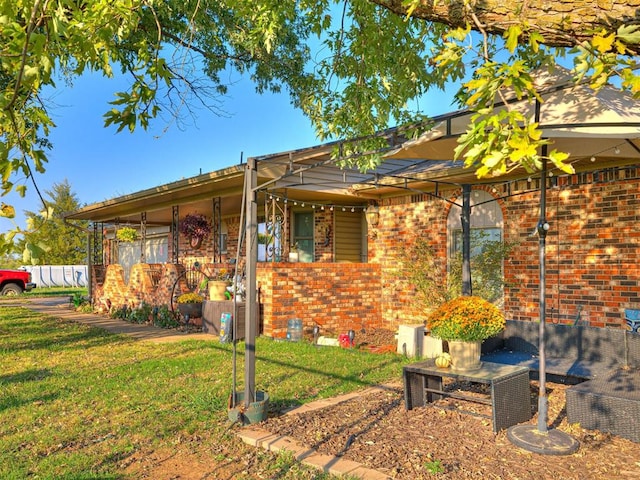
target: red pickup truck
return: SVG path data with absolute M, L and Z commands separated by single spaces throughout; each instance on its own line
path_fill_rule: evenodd
M 0 295 L 5 296 L 19 295 L 24 291 L 29 291 L 36 287 L 36 284 L 31 281 L 31 273 L 23 270 L 12 270 L 0 269 Z

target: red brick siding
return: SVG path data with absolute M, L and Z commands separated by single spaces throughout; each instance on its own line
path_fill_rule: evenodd
M 578 305 L 582 306 L 580 320 L 596 327 L 619 327 L 624 325 L 623 308 L 638 308 L 640 291 L 640 192 L 637 180 L 621 180 L 576 186 L 575 176 L 560 179 L 559 186 L 547 190 L 547 219 L 551 226 L 546 243 L 547 318 L 551 321 L 571 324 L 578 316 Z M 535 227 L 539 213 L 539 192 L 519 197 L 509 202 L 505 232 L 506 239 L 517 239 L 522 242 L 513 255 L 506 270 L 506 278 L 510 285 L 507 291 L 505 310 L 511 318 L 526 320 L 538 320 L 539 280 L 538 237 L 528 236 Z
M 317 322 L 323 334 L 345 332 L 349 329 L 373 328 L 380 327 L 380 314 L 378 298 L 380 297 L 380 266 L 373 264 L 298 263 L 261 263 L 258 268 L 258 282 L 260 290 L 260 300 L 263 310 L 263 328 L 266 335 L 281 338 L 285 336 L 289 319 L 298 318 L 302 320 L 305 331 L 310 331 Z
M 136 264 L 132 266 L 129 283 L 124 282 L 123 267 L 117 264 L 107 265 L 105 279 L 103 285 L 95 285 L 93 294 L 95 308 L 106 313 L 110 307 L 137 307 L 142 301 L 152 305 L 169 305 L 172 291 L 177 278 L 182 271 L 182 266 L 170 264 L 163 264 L 159 284 L 154 287 L 151 276 L 150 264 Z
M 315 261 L 318 262 L 332 262 L 334 259 L 333 225 L 333 212 L 328 210 L 318 210 L 314 212 L 314 239 Z
M 380 218 L 377 237 L 369 240 L 369 256 L 370 262 L 380 263 L 381 269 L 382 294 L 381 299 L 382 324 L 387 328 L 394 329 L 399 325 L 420 323 L 425 320 L 422 307 L 415 302 L 415 289 L 404 280 L 401 274 L 402 253 L 408 250 L 417 237 L 425 237 L 429 239 L 437 259 L 445 269 L 446 265 L 446 223 L 449 205 L 441 200 L 434 200 L 425 195 L 414 195 L 384 201 L 380 208 Z
M 578 305 L 582 305 L 581 322 L 595 326 L 620 327 L 624 325 L 623 308 L 640 308 L 640 191 L 637 180 L 611 179 L 616 181 L 579 185 L 576 176 L 557 178 L 558 185 L 547 190 L 547 219 L 551 226 L 546 242 L 547 320 L 569 324 L 576 319 Z M 377 238 L 369 240 L 369 258 L 381 265 L 381 282 L 382 286 L 381 309 L 384 324 L 419 323 L 425 319 L 415 302 L 413 288 L 398 275 L 400 258 L 398 253 L 407 249 L 416 234 L 428 237 L 441 266 L 446 266 L 447 250 L 446 221 L 451 204 L 427 196 L 415 195 L 382 201 Z M 505 278 L 508 285 L 505 291 L 505 314 L 512 319 L 535 321 L 539 319 L 539 237 L 531 235 L 538 223 L 540 191 L 522 194 L 512 189 L 516 195 L 500 200 L 503 212 L 505 241 L 515 241 L 519 244 L 505 264 Z M 495 195 L 507 195 L 507 188 L 499 192 L 487 189 Z M 593 176 L 583 176 L 581 181 L 593 181 Z M 453 198 L 460 193 L 451 191 L 448 195 Z M 533 185 L 521 185 L 522 190 Z

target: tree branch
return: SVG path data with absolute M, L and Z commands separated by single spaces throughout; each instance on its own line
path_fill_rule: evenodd
M 484 0 L 480 2 L 473 0 L 419 0 L 419 4 L 411 14 L 412 17 L 455 27 L 465 27 L 468 23 L 474 30 L 478 30 L 474 17 L 478 20 L 489 34 L 501 35 L 513 25 L 520 25 L 524 32 L 528 31 L 540 33 L 545 40 L 541 43 L 553 47 L 573 47 L 591 39 L 595 31 L 603 29 L 609 32 L 615 32 L 621 25 L 640 24 L 640 0 L 611 0 L 604 2 L 589 0 L 578 0 L 547 2 L 531 2 L 527 0 L 514 0 L 507 2 L 503 0 Z M 402 0 L 369 0 L 399 15 L 406 16 L 410 6 Z M 628 45 L 630 55 L 640 53 L 640 45 Z

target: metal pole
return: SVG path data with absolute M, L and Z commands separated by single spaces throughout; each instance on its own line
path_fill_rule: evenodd
M 237 404 L 236 396 L 237 384 L 237 334 L 238 322 L 237 315 L 238 311 L 237 300 L 237 282 L 239 273 L 240 259 L 242 252 L 242 248 L 245 243 L 245 226 L 246 202 L 247 186 L 249 179 L 248 171 L 244 176 L 241 211 L 240 218 L 240 232 L 239 232 L 235 259 L 236 259 L 232 283 L 234 290 L 233 300 L 232 345 L 232 384 L 231 407 L 235 408 Z M 220 197 L 217 202 L 214 199 L 214 214 L 216 210 L 215 205 L 217 203 L 218 209 L 218 220 L 221 225 L 220 208 Z M 218 225 L 218 232 L 220 228 Z
M 92 235 L 90 231 L 87 230 L 86 237 L 86 244 L 87 254 L 86 258 L 87 270 L 87 281 L 88 297 L 91 301 L 93 305 L 93 288 L 92 281 L 93 283 L 92 260 L 91 239 Z
M 257 260 L 257 196 L 256 192 L 257 182 L 257 165 L 254 158 L 248 158 L 246 174 L 250 177 L 245 183 L 246 213 L 246 223 L 245 234 L 247 259 L 246 264 L 245 349 L 245 369 L 244 392 L 245 407 L 248 407 L 250 403 L 255 401 L 255 345 L 257 325 L 257 280 L 256 276 Z
M 538 417 L 537 428 L 529 424 L 521 424 L 510 427 L 507 432 L 507 437 L 516 445 L 522 448 L 536 453 L 560 455 L 571 454 L 577 450 L 579 443 L 566 433 L 556 429 L 547 429 L 548 415 L 546 385 L 545 327 L 546 321 L 546 264 L 546 238 L 549 228 L 546 218 L 547 149 L 547 145 L 543 145 L 541 150 L 542 164 L 540 183 L 540 212 L 537 227 L 537 233 L 539 237 L 539 337 L 539 378 Z M 535 120 L 539 123 L 540 115 L 540 103 L 536 101 Z
M 539 329 L 539 386 L 538 409 L 538 431 L 542 433 L 546 433 L 548 416 L 546 388 L 546 365 L 545 342 L 546 304 L 545 294 L 546 290 L 546 236 L 549 229 L 549 225 L 546 219 L 546 207 L 547 151 L 546 144 L 542 148 L 542 165 L 540 191 L 540 214 L 537 229 L 539 240 L 539 314 L 540 318 Z
M 471 207 L 470 202 L 471 186 L 467 184 L 462 186 L 463 190 L 463 202 L 461 214 L 462 236 L 462 295 L 468 296 L 472 295 L 472 286 L 470 260 L 471 253 L 470 242 L 471 241 L 470 226 Z

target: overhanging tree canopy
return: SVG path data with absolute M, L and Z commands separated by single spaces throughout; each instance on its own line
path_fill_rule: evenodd
M 638 0 L 599 2 L 580 0 L 543 3 L 517 0 L 505 5 L 497 0 L 475 2 L 468 0 L 301 0 L 297 2 L 228 0 L 7 0 L 0 2 L 0 160 L 3 193 L 13 190 L 23 194 L 34 173 L 44 171 L 47 155 L 47 135 L 54 126 L 45 94 L 59 82 L 73 79 L 87 71 L 99 71 L 110 77 L 118 69 L 132 80 L 127 91 L 116 92 L 104 123 L 122 129 L 144 128 L 158 115 L 178 116 L 197 101 L 219 114 L 222 109 L 226 75 L 231 69 L 251 77 L 259 92 L 288 90 L 293 104 L 307 114 L 321 139 L 359 138 L 342 146 L 341 156 L 375 152 L 386 143 L 376 133 L 392 125 L 407 125 L 406 135 L 417 135 L 430 127 L 426 117 L 430 89 L 443 87 L 449 82 L 462 82 L 457 98 L 460 105 L 476 112 L 473 127 L 464 138 L 465 146 L 459 153 L 469 166 L 489 174 L 502 173 L 523 164 L 535 169 L 541 165 L 540 148 L 545 142 L 535 122 L 508 108 L 496 115 L 491 107 L 512 92 L 519 98 L 537 95 L 530 73 L 536 68 L 550 66 L 571 53 L 576 79 L 589 78 L 594 89 L 606 84 L 613 75 L 619 77 L 619 86 L 637 96 L 640 91 L 640 78 L 635 69 L 640 36 Z M 380 156 L 362 154 L 355 162 L 364 170 L 378 163 Z M 552 150 L 547 157 L 558 167 L 571 170 L 565 156 Z M 0 210 L 11 217 L 11 207 Z

